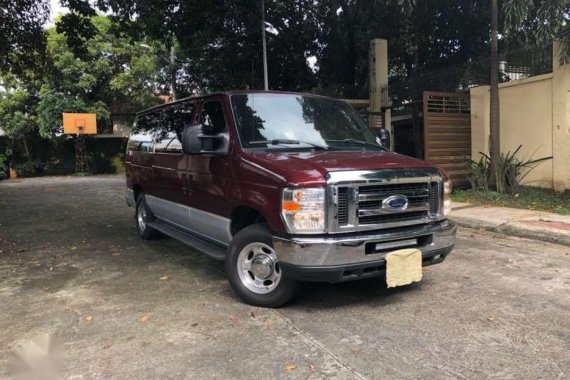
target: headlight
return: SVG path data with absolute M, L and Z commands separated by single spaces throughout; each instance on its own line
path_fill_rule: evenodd
M 451 213 L 452 205 L 451 197 L 452 187 L 451 181 L 448 180 L 443 182 L 443 216 L 447 217 Z
M 282 202 L 282 216 L 290 233 L 320 233 L 324 232 L 325 226 L 325 190 L 322 188 L 312 188 L 290 189 L 283 189 Z

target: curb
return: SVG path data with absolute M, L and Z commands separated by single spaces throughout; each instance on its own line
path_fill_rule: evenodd
M 452 215 L 450 219 L 456 222 L 459 226 L 464 227 L 478 229 L 484 229 L 488 231 L 498 232 L 508 235 L 535 240 L 568 246 L 570 246 L 570 231 L 554 230 L 545 226 L 535 226 L 527 224 L 529 222 L 514 220 L 498 225 L 479 219 L 463 216 Z M 548 223 L 548 220 L 537 220 L 536 222 Z

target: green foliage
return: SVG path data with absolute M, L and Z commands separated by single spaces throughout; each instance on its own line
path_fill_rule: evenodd
M 510 151 L 505 154 L 501 154 L 498 170 L 500 174 L 500 180 L 498 183 L 499 188 L 496 190 L 502 193 L 514 194 L 518 187 L 532 170 L 542 162 L 552 159 L 552 156 L 535 159 L 531 157 L 527 159 L 518 159 L 517 154 L 522 147 L 522 145 L 520 145 L 512 154 Z
M 9 171 L 7 159 L 5 155 L 1 154 L 0 155 L 0 179 L 3 179 L 8 177 L 8 171 Z
M 95 16 L 89 19 L 95 29 L 89 40 L 83 41 L 83 49 L 80 57 L 70 46 L 69 36 L 57 32 L 55 26 L 47 30 L 47 55 L 51 64 L 50 73 L 39 78 L 28 76 L 20 78 L 10 73 L 3 73 L 1 85 L 8 90 L 0 94 L 0 126 L 11 140 L 22 144 L 28 161 L 33 161 L 33 153 L 29 146 L 29 139 L 39 133 L 40 137 L 54 139 L 62 132 L 62 112 L 79 112 L 96 113 L 100 132 L 110 125 L 110 108 L 114 101 L 126 100 L 133 109 L 145 108 L 158 102 L 156 95 L 163 92 L 166 87 L 160 65 L 160 58 L 165 52 L 164 46 L 157 42 L 147 44 L 116 34 L 114 22 L 104 16 Z
M 46 0 L 0 0 L 0 72 L 11 72 L 21 76 L 29 74 L 43 64 L 43 60 L 45 48 L 45 39 L 43 26 L 49 15 L 49 8 L 50 2 Z
M 459 202 L 465 202 L 477 205 L 490 206 L 510 207 L 534 210 L 538 210 L 570 215 L 570 190 L 563 193 L 558 193 L 553 190 L 527 186 L 520 186 L 515 195 L 507 194 L 502 194 L 497 192 L 473 189 L 471 190 L 454 190 L 452 196 L 453 200 Z
M 121 154 L 116 156 L 112 158 L 111 163 L 115 168 L 117 174 L 124 174 L 125 172 L 125 159 L 124 155 Z
M 58 134 L 62 133 L 62 112 L 89 112 L 89 106 L 83 100 L 75 98 L 53 89 L 48 89 L 46 85 L 40 92 L 40 100 L 38 103 L 36 111 L 38 116 L 39 130 L 41 136 L 47 138 L 53 138 Z
M 89 19 L 94 28 L 94 35 L 83 43 L 83 52 L 78 57 L 75 52 L 70 46 L 69 36 L 59 33 L 57 28 L 49 28 L 48 33 L 48 52 L 51 58 L 54 71 L 49 87 L 55 90 L 81 99 L 86 103 L 102 101 L 109 105 L 114 98 L 127 98 L 137 106 L 147 106 L 156 102 L 155 97 L 165 86 L 160 64 L 160 57 L 167 54 L 163 45 L 142 40 L 135 40 L 119 35 L 115 31 L 116 27 L 115 23 L 105 16 L 95 16 Z
M 44 174 L 45 163 L 44 163 L 39 160 L 31 160 L 33 161 L 28 161 L 20 163 L 14 164 L 14 169 L 16 172 L 18 177 L 31 177 L 40 176 Z
M 37 126 L 36 118 L 32 111 L 32 107 L 31 103 L 32 97 L 28 92 L 21 90 L 7 93 L 0 95 L 0 126 L 9 138 L 14 139 L 20 139 L 32 133 L 36 130 Z
M 292 90 L 316 90 L 320 92 L 347 97 L 367 97 L 369 47 L 370 39 L 380 37 L 389 40 L 390 62 L 394 74 L 410 77 L 447 65 L 464 62 L 488 51 L 489 2 L 436 0 L 422 2 L 414 0 L 348 1 L 330 0 L 265 0 L 266 22 L 272 26 L 267 35 L 270 88 Z M 222 0 L 214 2 L 202 0 L 175 0 L 164 3 L 151 0 L 102 0 L 95 3 L 101 11 L 111 11 L 121 32 L 140 39 L 143 34 L 153 40 L 160 41 L 168 48 L 176 40 L 176 83 L 185 93 L 213 91 L 232 88 L 262 88 L 262 68 L 260 34 L 260 0 Z M 83 38 L 68 41 L 73 44 L 88 41 L 91 33 L 86 25 L 91 18 L 95 2 L 74 2 L 69 4 L 75 15 L 64 16 L 57 25 L 71 33 L 77 31 Z M 307 60 L 310 56 L 317 61 L 313 67 Z M 163 62 L 162 67 L 168 67 L 168 53 Z M 77 17 L 85 17 L 80 23 Z
M 37 105 L 36 109 L 40 135 L 45 138 L 54 138 L 63 132 L 62 117 L 62 112 L 72 112 L 93 113 L 97 114 L 98 125 L 104 124 L 110 120 L 110 113 L 107 108 L 106 104 L 100 101 L 89 102 L 80 98 L 70 96 L 62 92 L 49 88 L 46 86 L 40 91 L 40 100 Z
M 542 162 L 552 159 L 552 156 L 533 159 L 533 155 L 527 159 L 525 158 L 521 159 L 516 156 L 522 147 L 521 144 L 514 152 L 501 153 L 498 168 L 499 176 L 496 181 L 497 186 L 492 186 L 490 181 L 492 172 L 491 159 L 487 154 L 480 152 L 481 156 L 480 161 L 475 161 L 468 157 L 466 159 L 466 165 L 469 172 L 469 179 L 473 188 L 487 191 L 493 188 L 499 193 L 514 194 L 518 189 L 528 174 Z
M 466 165 L 469 172 L 469 176 L 468 178 L 471 184 L 472 188 L 479 189 L 488 190 L 491 170 L 489 157 L 486 154 L 480 153 L 481 155 L 480 159 L 477 162 L 469 157 L 466 157 Z
M 17 144 L 21 144 L 27 158 L 31 160 L 31 154 L 28 143 L 30 138 L 37 134 L 38 129 L 37 118 L 34 112 L 34 106 L 36 99 L 26 91 L 21 89 L 13 91 L 0 93 L 0 128 L 5 131 L 6 136 Z
M 530 42 L 534 44 L 540 43 L 547 44 L 551 42 L 553 38 L 566 42 L 562 45 L 561 60 L 568 62 L 570 59 L 570 25 L 568 22 L 568 10 L 570 7 L 570 0 L 503 0 L 501 10 L 504 21 L 504 33 L 507 38 L 521 40 L 526 43 Z

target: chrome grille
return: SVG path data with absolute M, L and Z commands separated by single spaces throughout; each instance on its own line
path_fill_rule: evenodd
M 427 183 L 412 183 L 408 184 L 358 186 L 359 199 L 358 204 L 358 216 L 360 225 L 376 224 L 385 222 L 410 220 L 428 217 L 430 205 L 430 188 Z M 405 210 L 396 212 L 387 211 L 381 206 L 384 200 L 393 195 L 404 195 L 408 200 L 408 205 Z
M 331 186 L 332 199 L 329 223 L 329 232 L 340 232 L 361 231 L 431 222 L 441 219 L 440 211 L 442 178 L 438 176 L 428 176 L 419 178 L 406 177 L 384 182 L 373 181 L 362 183 L 339 183 Z M 384 199 L 395 195 L 402 195 L 408 199 L 408 206 L 403 210 L 392 210 L 382 207 Z
M 347 199 L 348 187 L 339 187 L 338 190 L 338 200 L 337 217 L 339 225 L 346 225 L 348 222 L 348 197 Z
M 401 213 L 397 214 L 377 215 L 364 216 L 359 218 L 359 224 L 362 225 L 380 224 L 381 223 L 398 222 L 411 221 L 427 217 L 426 211 L 417 211 L 415 212 Z
M 437 182 L 431 182 L 430 185 L 429 201 L 430 209 L 429 208 L 430 214 L 434 215 L 438 213 L 440 209 L 440 184 Z

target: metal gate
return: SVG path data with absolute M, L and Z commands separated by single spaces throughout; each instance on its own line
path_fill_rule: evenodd
M 453 182 L 454 186 L 465 186 L 469 184 L 468 173 L 466 166 L 466 157 L 471 157 L 471 139 L 470 106 L 469 94 L 434 92 L 423 92 L 424 143 L 424 159 L 446 170 Z

